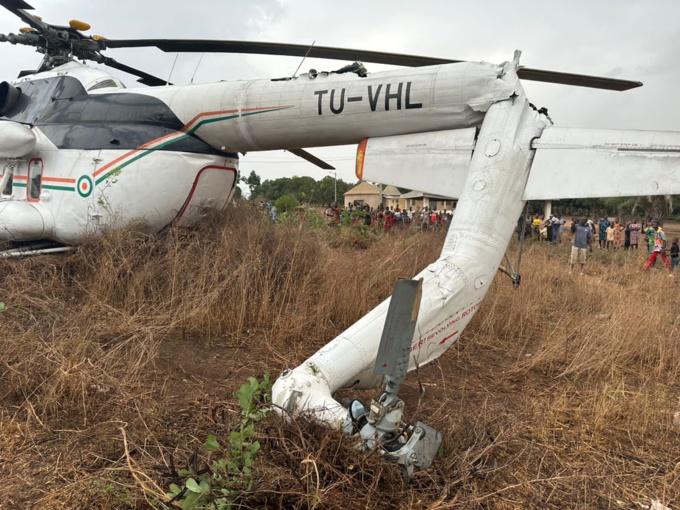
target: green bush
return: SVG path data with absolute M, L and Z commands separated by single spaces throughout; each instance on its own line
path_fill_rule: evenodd
M 277 200 L 275 203 L 277 214 L 281 214 L 292 211 L 299 207 L 300 204 L 296 198 L 292 195 L 285 195 Z

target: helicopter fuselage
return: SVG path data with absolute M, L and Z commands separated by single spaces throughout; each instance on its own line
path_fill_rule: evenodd
M 173 225 L 189 225 L 207 208 L 223 208 L 230 198 L 237 180 L 239 152 L 351 144 L 369 138 L 478 126 L 492 103 L 509 97 L 514 90 L 500 79 L 502 67 L 483 63 L 452 64 L 377 73 L 363 78 L 354 74 L 317 73 L 283 80 L 255 80 L 197 85 L 128 89 L 104 72 L 73 62 L 47 72 L 27 76 L 11 84 L 21 92 L 18 101 L 0 117 L 0 122 L 29 127 L 36 143 L 22 154 L 5 150 L 0 138 L 1 199 L 0 204 L 0 239 L 25 241 L 48 239 L 77 245 L 86 235 L 139 220 L 152 232 Z
M 206 207 L 223 208 L 235 187 L 239 156 L 215 149 L 195 136 L 186 136 L 165 146 L 168 138 L 176 138 L 183 125 L 167 106 L 157 99 L 130 92 L 115 94 L 121 84 L 108 75 L 71 63 L 55 71 L 26 78 L 13 84 L 22 91 L 19 101 L 0 121 L 0 125 L 29 126 L 36 140 L 25 153 L 17 153 L 13 145 L 9 148 L 0 140 L 0 169 L 3 185 L 0 207 L 0 239 L 22 241 L 49 239 L 68 244 L 78 244 L 89 234 L 137 220 L 151 231 L 158 231 L 170 224 L 187 225 Z

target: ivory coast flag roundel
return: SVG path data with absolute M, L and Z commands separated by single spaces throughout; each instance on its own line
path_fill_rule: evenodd
M 89 197 L 92 193 L 93 189 L 93 182 L 91 177 L 87 175 L 82 175 L 78 180 L 76 185 L 76 189 L 78 193 L 81 197 L 85 198 Z

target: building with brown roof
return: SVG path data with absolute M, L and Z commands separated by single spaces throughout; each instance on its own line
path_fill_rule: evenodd
M 360 206 L 366 204 L 372 208 L 376 209 L 381 202 L 382 198 L 382 193 L 379 186 L 369 183 L 364 181 L 348 191 L 344 195 L 344 204 L 346 208 L 351 203 Z

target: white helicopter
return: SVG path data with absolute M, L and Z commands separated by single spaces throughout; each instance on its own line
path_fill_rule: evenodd
M 1 0 L 1 5 L 30 25 L 18 34 L 0 35 L 0 41 L 33 46 L 45 56 L 39 69 L 0 85 L 0 240 L 19 241 L 50 240 L 65 244 L 78 244 L 88 233 L 141 218 L 153 232 L 171 225 L 189 226 L 204 207 L 222 208 L 229 200 L 237 178 L 239 152 L 287 148 L 325 168 L 333 168 L 305 152 L 302 147 L 352 144 L 370 138 L 369 157 L 378 138 L 412 133 L 433 133 L 479 125 L 491 103 L 509 97 L 512 88 L 497 78 L 502 68 L 488 64 L 435 65 L 447 60 L 318 47 L 231 41 L 144 40 L 110 40 L 81 34 L 89 25 L 73 20 L 68 27 L 50 25 L 28 12 L 32 7 L 22 0 Z M 231 51 L 342 58 L 353 58 L 426 67 L 368 75 L 361 64 L 351 65 L 334 73 L 307 74 L 293 79 L 240 81 L 178 87 L 166 86 L 166 81 L 120 63 L 102 54 L 103 49 L 156 46 L 165 51 Z M 640 83 L 567 75 L 524 69 L 519 72 L 523 78 L 620 88 L 635 87 Z M 127 90 L 118 79 L 100 70 L 78 63 L 75 59 L 90 60 L 137 75 L 142 84 L 153 86 Z M 364 177 L 374 179 L 368 166 Z M 391 158 L 380 157 L 383 163 L 392 164 Z
M 419 274 L 421 298 L 411 297 L 412 314 L 405 345 L 390 354 L 381 342 L 390 305 L 389 298 L 298 367 L 284 372 L 274 385 L 273 400 L 282 410 L 313 412 L 320 421 L 360 431 L 367 443 L 379 447 L 408 471 L 431 463 L 439 434 L 422 424 L 412 428 L 401 423 L 403 405 L 395 391 L 406 371 L 435 359 L 456 343 L 485 296 L 528 200 L 670 194 L 680 194 L 680 133 L 556 128 L 544 109 L 536 109 L 526 98 L 520 79 L 615 90 L 639 87 L 640 82 L 520 68 L 518 51 L 512 60 L 501 65 L 323 47 L 232 41 L 167 40 L 112 40 L 82 35 L 87 25 L 73 20 L 68 27 L 49 25 L 27 11 L 32 8 L 22 0 L 0 0 L 0 4 L 30 25 L 18 35 L 0 35 L 0 41 L 33 46 L 45 56 L 40 69 L 0 85 L 0 240 L 31 242 L 45 239 L 75 245 L 84 235 L 142 218 L 153 231 L 191 224 L 204 207 L 223 208 L 232 195 L 238 172 L 238 153 L 286 148 L 319 165 L 328 167 L 302 148 L 358 143 L 356 169 L 358 178 L 458 198 L 458 205 L 439 259 Z M 176 86 L 102 55 L 107 48 L 148 47 L 171 51 L 263 53 L 371 61 L 412 67 L 370 75 L 358 61 L 334 72 L 311 72 L 298 77 Z M 390 366 L 387 389 L 366 409 L 362 404 L 343 406 L 332 397 L 337 389 L 375 387 L 383 378 L 376 366 Z M 146 88 L 128 89 L 107 73 L 76 62 L 74 58 L 98 62 L 139 76 Z M 503 268 L 519 283 L 519 270 Z

